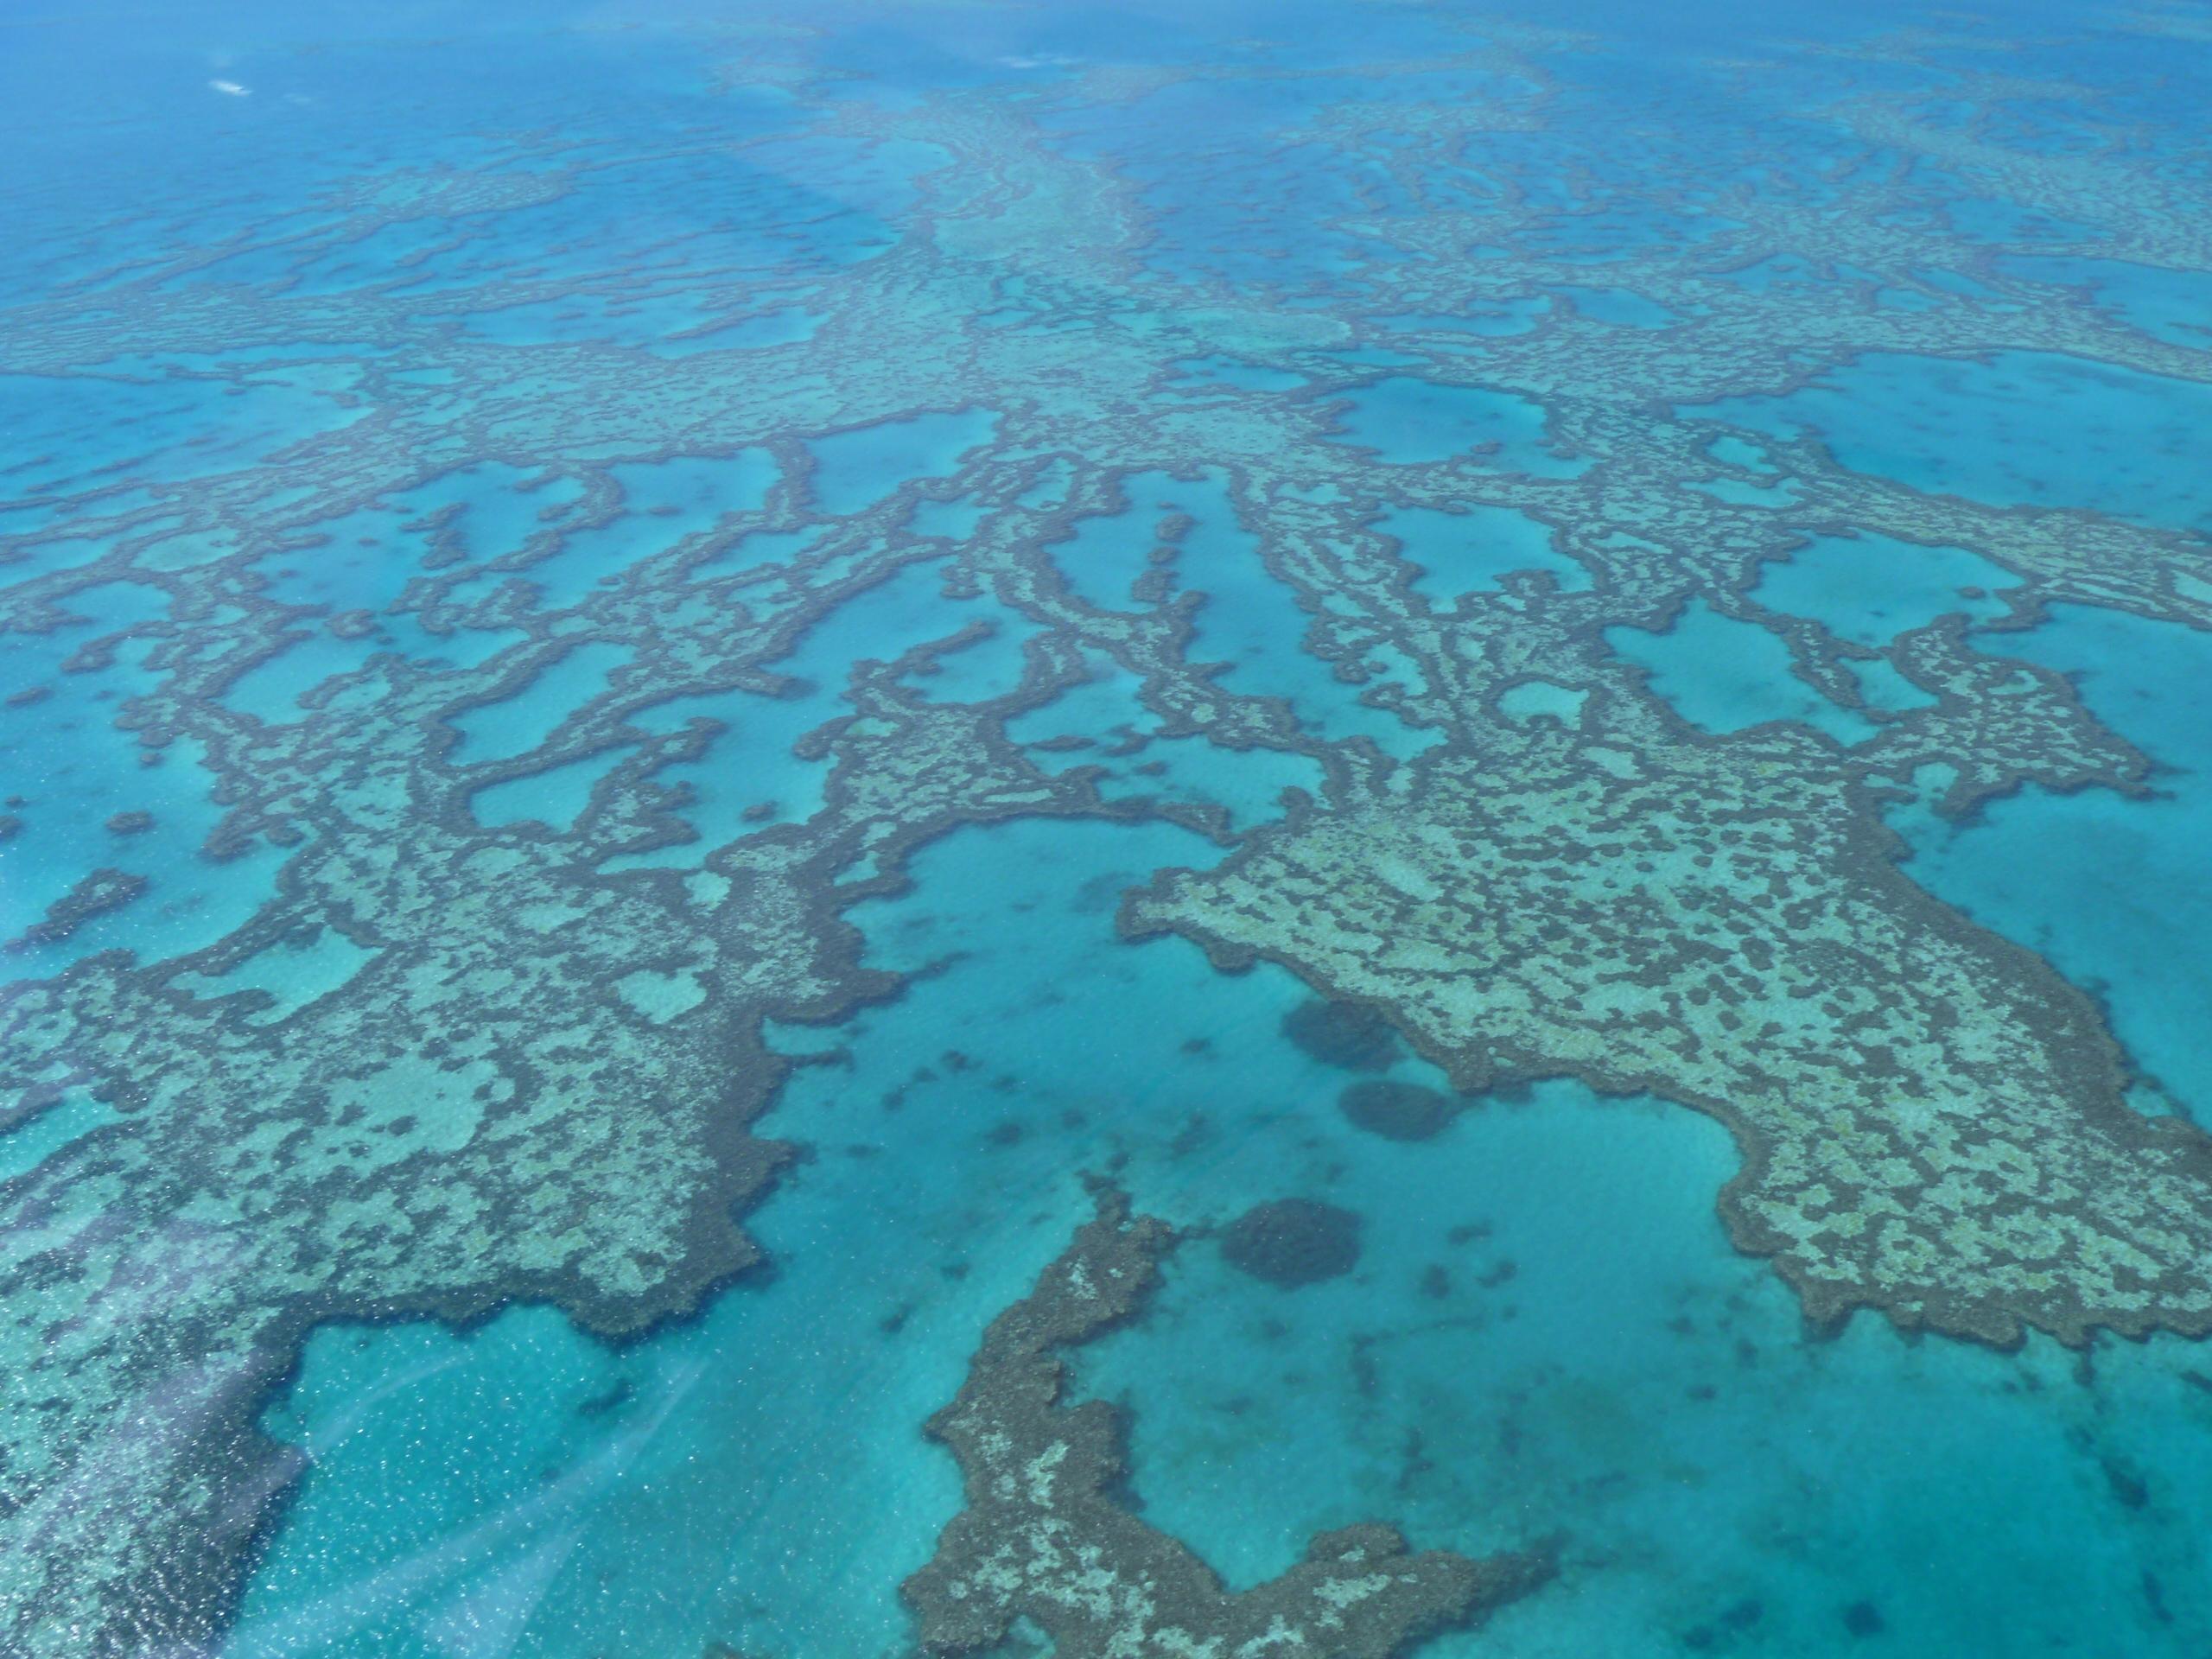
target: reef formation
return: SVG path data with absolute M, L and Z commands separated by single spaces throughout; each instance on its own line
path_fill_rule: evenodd
M 0 368 L 22 402 L 0 516 L 0 630 L 41 677 L 9 699 L 10 906 L 0 1014 L 0 1133 L 80 1109 L 90 1125 L 0 1185 L 0 1640 L 35 1656 L 207 1647 L 234 1610 L 245 1550 L 300 1465 L 256 1424 L 310 1329 L 334 1319 L 474 1319 L 533 1300 L 617 1338 L 686 1314 L 761 1258 L 741 1224 L 791 1153 L 752 1128 L 791 1068 L 765 1024 L 831 1024 L 899 990 L 846 918 L 934 836 L 1018 817 L 1173 821 L 1220 848 L 1211 868 L 1160 871 L 1122 903 L 1124 933 L 1196 940 L 1223 970 L 1277 962 L 1317 993 L 1287 1034 L 1351 1071 L 1378 1071 L 1408 1044 L 1467 1091 L 1547 1075 L 1658 1095 L 1726 1122 L 1745 1162 L 1719 1202 L 1738 1245 L 1770 1258 L 1820 1321 L 1868 1307 L 1904 1326 L 1988 1341 L 2212 1330 L 2212 1139 L 2127 1103 L 2132 1070 L 2089 995 L 1910 880 L 1884 811 L 1911 797 L 1955 819 L 2021 786 L 2147 793 L 2152 768 L 2053 671 L 2003 655 L 2003 636 L 2068 603 L 2212 627 L 2212 550 L 2202 520 L 1889 476 L 1773 412 L 1863 362 L 2081 364 L 2165 385 L 2212 385 L 2204 343 L 2040 275 L 2032 260 L 2212 264 L 2203 182 L 2136 154 L 2120 127 L 2069 149 L 2022 139 L 2079 91 L 2005 75 L 1933 38 L 1884 35 L 1834 54 L 1833 97 L 1803 118 L 1799 183 L 1753 177 L 1766 135 L 1623 171 L 1593 147 L 1585 39 L 1507 22 L 1452 23 L 1451 50 L 1404 60 L 1256 50 L 1231 79 L 1281 103 L 1194 142 L 1179 104 L 1219 79 L 1200 65 L 1070 66 L 1045 80 L 855 97 L 818 30 L 678 29 L 721 100 L 679 140 L 564 105 L 409 161 L 348 149 L 181 226 L 80 219 L 35 194 L 0 334 Z M 933 1642 L 971 1647 L 1023 1613 L 1073 1653 L 1109 1650 L 1120 1621 L 1224 1635 L 1342 1615 L 1345 1651 L 1378 1654 L 1526 1576 L 1335 1534 L 1288 1580 L 1240 1599 L 1110 1502 L 1111 1425 L 1056 1406 L 1049 1350 L 1131 1304 L 1161 1237 L 1109 1209 L 1030 1300 L 996 1325 L 941 1434 L 964 1459 L 973 1509 L 914 1592 Z M 1763 600 L 1768 573 L 1820 543 L 1972 554 L 2000 583 L 1872 642 Z M 1725 729 L 1688 720 L 1620 645 L 1701 608 L 1775 646 L 1806 707 Z M 1230 258 L 1192 206 L 1249 188 L 1267 257 Z M 1123 1587 L 1087 1604 L 1065 1579 L 1084 1549 L 1111 1555 Z M 764 229 L 663 248 L 657 224 L 736 215 Z M 1256 755 L 1307 779 L 1252 799 L 1223 780 Z M 1762 65 L 1713 59 L 1700 72 L 1740 86 Z
M 1126 1196 L 1109 1187 L 1099 1192 L 1096 1212 L 1027 1297 L 992 1322 L 958 1398 L 930 1421 L 929 1433 L 951 1448 L 963 1469 L 968 1505 L 940 1541 L 936 1559 L 905 1585 L 929 1650 L 954 1653 L 990 1649 L 1025 1618 L 1070 1659 L 1265 1652 L 1269 1648 L 1339 1655 L 1344 1659 L 1389 1659 L 1443 1625 L 1467 1626 L 1542 1583 L 1554 1570 L 1544 1549 L 1476 1560 L 1440 1550 L 1414 1554 L 1390 1527 L 1364 1522 L 1313 1538 L 1301 1563 L 1275 1580 L 1233 1594 L 1185 1548 L 1129 1512 L 1116 1495 L 1125 1470 L 1122 1427 L 1116 1409 L 1103 1402 L 1063 1404 L 1064 1366 L 1057 1354 L 1141 1312 L 1174 1234 L 1154 1218 L 1132 1216 Z

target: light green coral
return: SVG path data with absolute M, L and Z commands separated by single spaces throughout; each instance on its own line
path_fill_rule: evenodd
M 1900 1322 L 2011 1343 L 2027 1323 L 2078 1343 L 2094 1327 L 2212 1329 L 2212 1150 L 2193 1128 L 2140 1118 L 2122 1103 L 2120 1072 L 2094 1006 L 2029 952 L 1966 924 L 1891 866 L 1886 836 L 1841 774 L 1821 775 L 1813 740 L 1783 734 L 1721 745 L 1676 741 L 1635 713 L 1598 704 L 1573 730 L 1541 723 L 1476 755 L 1421 763 L 1402 798 L 1376 799 L 1262 831 L 1217 871 L 1166 874 L 1125 908 L 1128 929 L 1186 932 L 1230 967 L 1260 957 L 1287 964 L 1332 994 L 1382 1007 L 1466 1089 L 1513 1077 L 1574 1074 L 1608 1091 L 1650 1091 L 1714 1114 L 1737 1131 L 1747 1166 L 1723 1198 L 1740 1246 L 1774 1255 L 1817 1319 L 1878 1305 Z

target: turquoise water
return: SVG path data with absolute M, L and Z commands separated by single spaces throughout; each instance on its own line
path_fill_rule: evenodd
M 1404 557 L 1419 570 L 1410 584 L 1439 610 L 1450 610 L 1463 592 L 1497 585 L 1498 577 L 1522 569 L 1547 571 L 1562 589 L 1589 587 L 1588 571 L 1557 552 L 1550 526 L 1525 514 L 1504 508 L 1477 506 L 1457 513 L 1424 508 L 1402 509 L 1384 516 L 1377 528 L 1401 540 Z
M 2006 353 L 1985 364 L 1870 353 L 1781 398 L 1719 404 L 1709 412 L 1758 431 L 1783 435 L 1817 433 L 1847 468 L 1900 480 L 1930 493 L 1956 494 L 1995 505 L 2080 508 L 2181 529 L 2212 530 L 2194 474 L 2212 400 L 2202 381 L 2154 377 L 2136 370 L 2053 353 Z
M 1901 634 L 1953 613 L 1981 621 L 2005 614 L 2002 591 L 2017 584 L 2011 572 L 1965 550 L 1917 545 L 1877 535 L 1817 537 L 1764 570 L 1751 596 L 1775 610 L 1815 619 L 1835 637 L 1875 649 L 1885 648 Z
M 2203 718 L 2197 695 L 2212 667 L 2212 637 L 2125 614 L 2063 606 L 2044 626 L 2024 634 L 1979 634 L 1980 649 L 2034 662 L 2072 677 L 2084 702 L 2105 722 L 2140 746 L 2157 764 L 2147 799 L 2128 800 L 2106 789 L 2062 795 L 2031 785 L 2014 797 L 1990 803 L 1974 823 L 1953 826 L 1908 807 L 1894 820 L 1913 846 L 1910 873 L 1949 902 L 2010 936 L 2031 943 L 2069 977 L 2098 994 L 2152 1102 L 2201 1119 L 2212 1110 L 2212 1063 L 2202 1039 L 2203 1010 L 2212 1004 L 2212 981 L 2200 943 L 2212 925 L 2202 871 L 2202 849 L 2212 843 L 2212 721 Z
M 1621 657 L 1649 671 L 1650 688 L 1694 727 L 1722 734 L 1777 721 L 1799 721 L 1847 747 L 1874 735 L 1871 723 L 1793 679 L 1788 645 L 1770 632 L 1694 601 L 1663 633 L 1621 627 L 1607 631 L 1606 640 Z
M 1548 442 L 1542 406 L 1510 392 L 1482 386 L 1440 385 L 1423 380 L 1394 377 L 1382 379 L 1352 394 L 1344 427 L 1346 442 L 1374 450 L 1385 464 L 1407 465 L 1437 461 L 1467 452 L 1491 456 L 1502 467 L 1537 476 L 1576 476 L 1583 467 Z M 1398 357 L 1396 362 L 1419 361 Z
M 2188 9 L 1693 6 L 756 4 L 94 4 L 0 31 L 0 1654 L 43 1659 L 1096 1656 L 2201 1656 L 2212 1642 L 2212 245 L 2201 143 L 2212 35 Z M 1329 1534 L 1368 1522 L 1433 1554 L 1338 1556 Z

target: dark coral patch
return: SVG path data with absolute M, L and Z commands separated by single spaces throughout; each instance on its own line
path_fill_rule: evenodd
M 1356 1127 L 1388 1139 L 1402 1141 L 1425 1141 L 1441 1134 L 1460 1107 L 1460 1103 L 1439 1091 L 1420 1085 L 1385 1080 L 1350 1084 L 1338 1096 L 1338 1104 L 1345 1117 Z
M 1283 1288 L 1296 1287 L 1343 1275 L 1356 1265 L 1360 1256 L 1360 1218 L 1351 1211 L 1315 1200 L 1292 1198 L 1256 1205 L 1230 1224 L 1223 1237 L 1223 1251 L 1231 1264 L 1247 1274 Z
M 1882 1634 L 1886 1628 L 1886 1623 L 1880 1612 L 1870 1600 L 1860 1600 L 1844 1609 L 1842 1616 L 1845 1627 L 1852 1637 L 1864 1639 Z
M 1281 1024 L 1282 1033 L 1306 1053 L 1320 1063 L 1351 1071 L 1382 1071 L 1399 1057 L 1399 1039 L 1386 1017 L 1375 1009 L 1361 1004 L 1312 998 L 1287 1014 Z

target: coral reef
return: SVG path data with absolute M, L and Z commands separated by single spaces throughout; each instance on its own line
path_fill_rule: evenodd
M 1774 1256 L 1820 1320 L 1872 1304 L 1902 1322 L 2010 1344 L 2028 1324 L 2080 1343 L 2093 1327 L 2212 1329 L 2212 1144 L 2190 1123 L 2141 1117 L 2122 1101 L 2123 1074 L 2094 1006 L 2030 951 L 1975 927 L 1916 887 L 1890 862 L 1887 834 L 1836 777 L 1823 786 L 1796 750 L 1790 734 L 1723 746 L 1676 742 L 1631 709 L 1597 709 L 1584 733 L 1532 727 L 1503 766 L 1446 759 L 1422 765 L 1414 809 L 1395 800 L 1364 811 L 1318 814 L 1259 833 L 1216 871 L 1166 873 L 1124 908 L 1129 931 L 1191 933 L 1230 969 L 1259 957 L 1288 964 L 1339 995 L 1389 1007 L 1421 1048 L 1470 1090 L 1502 1080 L 1572 1073 L 1610 1092 L 1650 1091 L 1714 1114 L 1737 1132 L 1746 1158 L 1722 1204 L 1739 1246 Z
M 1978 1339 L 2212 1329 L 2212 1140 L 2126 1106 L 2125 1062 L 2088 996 L 1907 880 L 1882 814 L 1909 797 L 1955 818 L 2024 785 L 2145 793 L 2152 769 L 2054 673 L 2003 655 L 2004 635 L 2067 603 L 2212 627 L 2212 549 L 2200 524 L 2056 497 L 2002 500 L 1852 464 L 1790 401 L 1872 356 L 1968 367 L 2012 355 L 2197 391 L 2212 382 L 2203 343 L 2034 271 L 2057 253 L 2202 270 L 2205 190 L 2115 122 L 2028 144 L 2002 124 L 2050 89 L 1959 67 L 1942 43 L 1902 35 L 1834 54 L 1833 99 L 1789 137 L 1795 181 L 1765 183 L 1776 127 L 1643 124 L 1631 169 L 1573 36 L 1501 25 L 1371 61 L 1355 38 L 1240 57 L 1234 84 L 1283 101 L 1255 126 L 1192 121 L 1203 67 L 1058 65 L 1032 80 L 861 98 L 805 20 L 737 41 L 702 25 L 652 70 L 721 100 L 702 136 L 558 86 L 496 130 L 424 128 L 412 162 L 242 128 L 224 165 L 269 193 L 97 223 L 14 195 L 0 375 L 23 411 L 0 511 L 0 626 L 35 695 L 10 697 L 8 985 L 0 990 L 0 1134 L 87 1094 L 116 1114 L 0 1186 L 0 1643 L 39 1658 L 209 1644 L 237 1598 L 242 1548 L 297 1467 L 254 1423 L 309 1329 L 333 1319 L 452 1319 L 538 1300 L 610 1336 L 682 1316 L 760 1258 L 741 1224 L 790 1154 L 751 1129 L 788 1070 L 766 1022 L 830 1023 L 899 990 L 846 918 L 931 838 L 1017 816 L 1174 821 L 1223 849 L 1213 868 L 1162 872 L 1121 912 L 1127 933 L 1194 938 L 1224 969 L 1278 961 L 1315 990 L 1287 1033 L 1330 1066 L 1380 1073 L 1411 1044 L 1465 1089 L 1566 1072 L 1713 1114 L 1745 1153 L 1722 1212 L 1827 1321 L 1854 1309 Z M 1970 551 L 2000 572 L 2004 614 L 1972 631 L 1962 606 L 1871 645 L 1760 598 L 1771 563 L 1834 536 Z M 1693 726 L 1607 639 L 1670 627 L 1695 604 L 1779 644 L 1796 686 L 1870 728 L 1848 746 L 1783 713 L 1726 731 Z M 1323 1586 L 1379 1580 L 1360 1647 L 1484 1596 L 1484 1577 L 1367 1535 L 1327 1542 L 1278 1603 L 1308 1619 Z M 1070 580 L 1099 525 L 1136 553 L 1112 606 Z M 1052 1365 L 1007 1326 L 970 1388 L 1031 1387 Z M 1491 553 L 1502 516 L 1535 530 L 1546 554 L 1455 582 L 1451 559 Z M 1153 512 L 1133 480 L 1217 492 L 1217 522 Z M 1307 783 L 1237 793 L 1230 759 L 1296 765 Z M 1096 1507 L 1136 1573 L 1181 1557 Z M 1185 1561 L 1173 1592 L 1210 1618 L 1245 1619 Z M 1203 216 L 1227 200 L 1258 227 L 1230 248 Z M 1967 213 L 1992 193 L 2066 232 Z M 1082 1609 L 1059 1612 L 1068 1655 L 1107 1628 Z M 1011 1516 L 992 1488 L 955 1558 Z M 1346 1108 L 1410 1132 L 1403 1093 Z M 965 696 L 957 669 L 982 655 L 1004 681 Z
M 1284 1035 L 1319 1062 L 1353 1071 L 1386 1070 L 1401 1052 L 1389 1020 L 1372 1007 L 1350 1002 L 1317 999 L 1304 1002 L 1285 1017 L 1282 1025 Z
M 1293 1288 L 1344 1275 L 1357 1266 L 1360 1251 L 1358 1216 L 1340 1207 L 1309 1198 L 1295 1198 L 1262 1203 L 1230 1223 L 1223 1233 L 1222 1248 L 1226 1259 L 1243 1272 L 1282 1288 Z
M 1005 1640 L 1019 1617 L 1042 1629 L 1064 1659 L 1257 1651 L 1271 1647 L 1373 1659 L 1404 1653 L 1439 1627 L 1468 1624 L 1541 1584 L 1553 1570 L 1544 1550 L 1477 1560 L 1440 1551 L 1414 1553 L 1390 1527 L 1366 1522 L 1313 1538 L 1301 1563 L 1273 1581 L 1233 1594 L 1185 1546 L 1132 1515 L 1115 1493 L 1126 1468 L 1122 1427 L 1106 1403 L 1063 1404 L 1064 1365 L 1058 1353 L 1140 1312 L 1173 1236 L 1161 1222 L 1132 1215 L 1124 1195 L 1103 1189 L 1096 1213 L 1027 1297 L 992 1322 L 957 1399 L 931 1420 L 928 1430 L 961 1460 L 968 1504 L 941 1539 L 935 1559 L 905 1585 L 931 1652 L 971 1653 Z
M 1444 1132 L 1462 1104 L 1442 1092 L 1417 1084 L 1388 1081 L 1364 1081 L 1348 1085 L 1338 1096 L 1338 1106 L 1347 1119 L 1360 1128 L 1386 1139 L 1405 1141 L 1427 1141 Z

